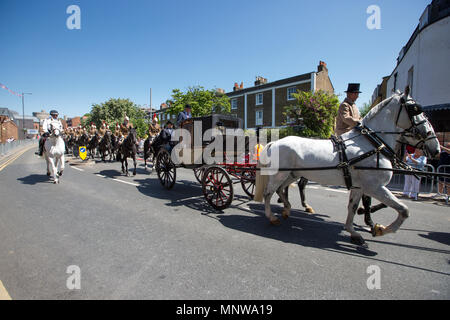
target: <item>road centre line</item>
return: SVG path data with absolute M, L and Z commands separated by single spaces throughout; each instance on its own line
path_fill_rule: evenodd
M 114 178 L 109 178 L 109 179 L 119 182 L 126 184 L 133 185 L 133 186 L 137 186 L 137 187 L 141 185 L 135 183 L 129 182 Z M 96 176 L 101 177 L 107 179 L 108 179 L 108 177 L 103 175 L 97 174 L 96 175 Z
M 1 171 L 16 160 L 22 155 L 26 152 L 35 147 L 35 145 L 32 145 L 27 148 L 21 151 L 16 155 L 13 155 L 12 158 L 11 158 L 7 160 L 1 165 L 0 166 L 0 171 Z

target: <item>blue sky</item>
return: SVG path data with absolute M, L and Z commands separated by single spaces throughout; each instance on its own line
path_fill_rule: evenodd
M 342 94 L 349 82 L 361 82 L 361 93 L 357 106 L 369 101 L 375 86 L 394 69 L 398 52 L 407 42 L 418 23 L 420 16 L 431 0 L 378 1 L 372 0 L 317 1 L 289 0 L 268 1 L 264 0 L 219 1 L 215 0 L 164 1 L 124 0 L 27 0 L 0 0 L 0 82 L 17 92 L 32 92 L 32 96 L 26 96 L 25 113 L 56 108 L 61 114 L 71 117 L 89 112 L 93 103 L 100 103 L 110 98 L 128 98 L 140 105 L 149 104 L 151 87 L 153 91 L 153 106 L 158 106 L 169 97 L 173 88 L 185 89 L 189 86 L 201 85 L 207 88 L 224 88 L 228 93 L 235 82 L 244 82 L 244 87 L 251 87 L 257 75 L 265 76 L 270 81 L 315 71 L 320 60 L 326 61 L 336 93 Z M 81 10 L 81 30 L 70 30 L 66 28 L 67 6 L 77 4 Z M 369 15 L 365 12 L 370 5 L 378 5 L 381 10 L 381 30 L 370 30 L 365 26 Z M 0 88 L 0 107 L 7 107 L 22 113 L 21 99 Z

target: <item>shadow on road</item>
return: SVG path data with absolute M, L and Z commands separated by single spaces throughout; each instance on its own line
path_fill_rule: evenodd
M 31 185 L 35 185 L 39 183 L 51 183 L 50 179 L 47 175 L 31 174 L 31 175 L 24 177 L 16 179 L 20 181 L 24 184 Z
M 438 232 L 430 232 L 427 234 L 419 234 L 419 236 L 427 239 L 431 240 L 450 246 L 450 233 Z M 450 251 L 447 251 L 447 254 L 450 254 Z
M 264 204 L 249 203 L 249 211 L 256 216 L 238 215 L 230 215 L 218 216 L 216 219 L 226 227 L 263 237 L 269 238 L 287 243 L 291 243 L 302 246 L 323 249 L 331 249 L 370 257 L 378 255 L 377 253 L 365 248 L 353 245 L 349 243 L 349 237 L 341 234 L 344 226 L 340 223 L 328 222 L 324 220 L 325 215 L 314 214 L 314 215 L 298 210 L 292 210 L 289 219 L 283 220 L 281 225 L 276 227 L 269 224 L 268 220 L 264 214 Z M 273 212 L 281 212 L 282 208 L 279 206 L 272 206 Z M 240 209 L 234 206 L 232 208 Z M 345 244 L 339 243 L 344 241 Z

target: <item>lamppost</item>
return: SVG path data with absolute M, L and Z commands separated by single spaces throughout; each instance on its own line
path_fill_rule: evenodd
M 23 113 L 22 126 L 24 136 L 24 140 L 26 136 L 25 133 L 26 132 L 25 125 L 25 121 L 24 104 L 24 96 L 25 94 L 32 95 L 32 93 L 22 93 L 22 108 Z

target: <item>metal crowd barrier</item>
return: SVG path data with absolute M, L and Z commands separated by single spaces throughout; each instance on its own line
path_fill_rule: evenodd
M 433 193 L 435 188 L 435 179 L 434 177 L 426 176 L 421 176 L 420 179 L 421 180 L 420 185 L 419 193 Z M 405 176 L 404 174 L 394 174 L 388 186 L 389 189 L 399 191 L 403 191 Z M 433 173 L 437 171 L 435 169 L 432 165 L 428 164 L 425 167 L 423 171 L 429 172 Z
M 16 140 L 9 143 L 6 143 L 0 144 L 0 156 L 1 156 L 5 155 L 14 151 L 14 149 L 36 143 L 39 141 L 36 139 L 27 139 L 25 140 Z
M 446 204 L 450 203 L 449 202 L 449 194 L 448 196 L 450 185 L 450 178 L 446 177 L 438 177 L 438 182 L 437 195 L 442 196 L 444 196 L 446 200 Z M 438 167 L 436 172 L 439 173 L 449 173 L 450 171 L 450 165 L 442 165 Z M 439 188 L 439 184 L 443 183 L 443 188 L 442 193 L 440 193 Z

